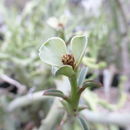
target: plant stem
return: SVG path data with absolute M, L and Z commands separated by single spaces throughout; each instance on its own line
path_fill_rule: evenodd
M 74 113 L 78 110 L 77 109 L 79 101 L 79 97 L 80 97 L 78 93 L 77 79 L 76 74 L 74 75 L 73 76 L 69 78 L 71 86 L 71 91 L 70 100 L 70 104 L 71 108 Z

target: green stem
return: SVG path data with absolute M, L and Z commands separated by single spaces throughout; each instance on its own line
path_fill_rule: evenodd
M 70 101 L 70 105 L 73 112 L 76 112 L 78 107 L 79 101 L 79 97 L 80 97 L 78 93 L 77 79 L 76 73 L 74 76 L 73 74 L 73 76 L 69 78 L 71 86 L 71 90 Z

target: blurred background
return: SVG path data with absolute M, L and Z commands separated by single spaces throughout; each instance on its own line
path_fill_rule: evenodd
M 59 127 L 60 118 L 60 114 L 58 115 L 59 104 L 54 106 L 55 99 L 42 96 L 43 89 L 56 88 L 60 89 L 64 92 L 68 91 L 67 85 L 68 83 L 66 77 L 53 77 L 51 67 L 43 63 L 38 56 L 38 50 L 44 41 L 53 36 L 57 36 L 63 38 L 68 46 L 71 37 L 78 33 L 88 33 L 89 35 L 87 52 L 86 56 L 83 60 L 83 64 L 88 67 L 88 72 L 85 79 L 90 79 L 98 81 L 102 83 L 104 87 L 97 89 L 90 89 L 86 90 L 82 97 L 82 102 L 88 106 L 88 110 L 92 112 L 96 112 L 96 114 L 92 113 L 87 117 L 87 113 L 85 115 L 91 130 L 130 130 L 130 14 L 130 0 L 0 0 L 0 130 L 82 130 L 76 122 L 72 128 L 71 123 L 69 120 L 63 125 Z M 104 112 L 108 115 L 103 115 Z

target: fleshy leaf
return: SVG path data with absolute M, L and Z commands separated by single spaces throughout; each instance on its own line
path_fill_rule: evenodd
M 75 74 L 75 73 L 71 66 L 67 65 L 65 65 L 61 67 L 57 70 L 56 75 L 64 75 L 68 77 L 70 77 Z
M 47 64 L 54 66 L 59 66 L 63 65 L 61 59 L 63 55 L 67 54 L 67 51 L 65 43 L 62 39 L 57 37 L 52 37 L 54 38 L 51 38 L 44 43 L 43 44 L 40 48 L 39 51 L 39 55 L 42 61 L 46 63 Z
M 78 86 L 82 86 L 82 85 L 84 81 L 88 71 L 88 67 L 83 66 L 80 71 L 79 74 L 77 81 L 78 82 Z
M 87 80 L 89 81 L 85 81 L 83 84 L 82 88 L 79 89 L 79 90 L 80 95 L 86 88 L 97 88 L 102 87 L 102 84 L 98 82 L 91 80 Z
M 55 89 L 47 89 L 49 90 L 45 90 L 43 94 L 44 95 L 49 96 L 53 96 L 60 97 L 64 98 L 64 96 L 63 92 Z
M 69 113 L 71 113 L 70 107 L 68 103 L 63 100 L 61 100 L 61 104 L 63 105 L 64 109 L 67 109 L 65 110 Z
M 87 46 L 87 35 L 76 35 L 78 36 L 74 36 L 71 41 L 72 55 L 73 53 L 76 62 L 76 66 L 79 65 L 80 61 L 81 63 L 82 58 L 85 54 Z
M 53 66 L 52 67 L 51 71 L 53 76 L 57 73 L 55 72 L 60 68 Z
M 78 107 L 78 112 L 82 111 L 83 110 L 88 109 L 88 107 L 86 106 L 82 106 Z
M 84 130 L 90 130 L 87 123 L 86 119 L 82 116 L 80 115 L 78 118 L 83 129 Z

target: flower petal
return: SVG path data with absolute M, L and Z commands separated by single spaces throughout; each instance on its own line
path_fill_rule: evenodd
M 78 36 L 74 36 L 71 41 L 72 55 L 73 53 L 76 62 L 76 66 L 79 65 L 80 61 L 81 63 L 82 58 L 85 54 L 87 46 L 87 37 L 88 39 L 87 35 L 76 35 Z
M 63 65 L 61 59 L 64 54 L 67 54 L 67 49 L 65 43 L 62 39 L 57 37 L 52 37 L 54 38 L 51 38 L 44 43 L 43 44 L 40 48 L 39 51 L 39 55 L 42 61 L 50 65 L 55 66 L 59 66 Z

